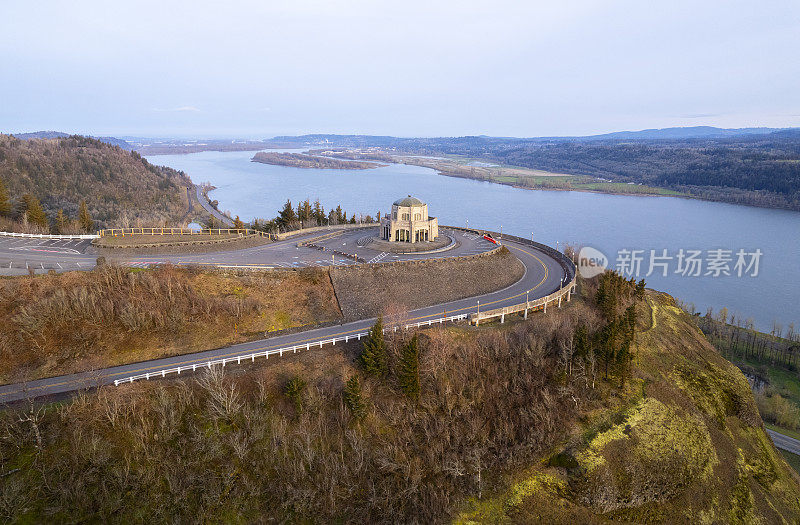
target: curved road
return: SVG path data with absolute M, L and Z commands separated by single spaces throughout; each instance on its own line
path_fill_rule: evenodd
M 0 403 L 94 387 L 137 374 L 227 357 L 234 357 L 264 350 L 302 344 L 366 331 L 374 322 L 373 318 L 332 326 L 319 328 L 293 334 L 288 334 L 213 350 L 125 365 L 94 371 L 55 377 L 24 383 L 0 386 Z M 527 293 L 530 301 L 557 291 L 566 273 L 559 261 L 528 243 L 507 239 L 502 242 L 518 257 L 525 267 L 524 275 L 519 281 L 504 289 L 476 297 L 455 301 L 410 311 L 406 324 L 451 315 L 476 312 L 479 300 L 481 310 L 498 308 L 523 303 Z M 273 267 L 280 263 L 299 260 L 302 255 L 307 262 L 309 256 L 321 258 L 322 264 L 331 263 L 327 252 L 296 246 L 298 238 L 239 251 L 211 253 L 189 257 L 169 256 L 184 264 L 188 258 L 194 264 L 198 264 L 197 258 L 214 260 L 213 264 L 221 266 L 233 256 L 237 256 L 239 261 L 259 261 L 260 267 Z M 484 252 L 494 246 L 478 236 L 459 231 L 441 230 L 458 240 L 458 246 L 446 252 L 435 253 L 436 258 Z M 357 246 L 356 240 L 363 237 L 364 230 L 342 234 L 326 241 L 342 251 L 357 253 L 366 261 L 368 247 Z M 425 258 L 426 254 L 412 254 L 390 257 L 384 254 L 383 261 Z M 0 245 L 0 258 L 5 253 Z M 354 264 L 354 260 L 345 260 L 347 264 Z

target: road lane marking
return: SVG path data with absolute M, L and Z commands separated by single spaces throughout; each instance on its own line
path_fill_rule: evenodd
M 102 380 L 120 376 L 130 376 L 154 370 L 160 370 L 231 357 L 239 355 L 247 355 L 267 350 L 277 349 L 288 345 L 276 344 L 253 349 L 241 350 L 199 358 L 184 360 L 168 364 L 164 364 L 112 373 L 102 376 Z M 534 287 L 517 294 L 487 302 L 483 306 L 488 306 L 517 298 L 539 288 L 548 278 L 549 272 L 547 267 L 540 258 L 524 249 L 508 245 L 509 247 L 524 253 L 537 260 L 544 270 L 544 276 Z M 11 395 L 26 391 L 39 390 L 75 384 L 86 383 L 87 378 L 81 378 L 64 381 L 57 383 L 52 383 L 0 393 L 0 397 Z M 355 334 L 363 331 L 363 327 L 327 336 L 321 340 L 331 339 L 345 335 Z M 408 324 L 412 322 L 435 317 L 439 315 L 438 311 L 432 314 L 423 315 L 405 320 L 404 323 Z M 300 346 L 307 343 L 319 342 L 320 338 L 315 337 L 294 342 L 290 346 Z M 476 306 L 469 306 L 446 311 L 451 314 L 471 310 Z M 498 290 L 481 296 L 486 296 L 499 293 L 504 290 Z M 442 304 L 423 308 L 446 307 Z M 507 289 L 519 283 L 524 277 L 519 280 L 505 289 Z M 359 323 L 371 320 L 367 319 L 353 322 Z M 450 301 L 459 302 L 463 300 Z

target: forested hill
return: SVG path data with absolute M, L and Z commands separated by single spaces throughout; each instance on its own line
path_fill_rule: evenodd
M 32 196 L 40 201 L 50 222 L 54 221 L 59 209 L 63 210 L 68 221 L 76 219 L 81 201 L 85 200 L 95 227 L 176 224 L 184 218 L 188 210 L 187 187 L 192 183 L 187 175 L 170 168 L 151 165 L 136 152 L 129 152 L 96 139 L 78 136 L 60 138 L 23 140 L 9 135 L 0 134 L 0 181 L 7 191 L 10 204 L 3 221 L 27 222 L 25 212 Z M 40 229 L 50 226 L 39 224 Z

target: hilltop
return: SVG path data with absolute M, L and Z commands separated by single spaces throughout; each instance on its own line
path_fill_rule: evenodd
M 799 480 L 767 438 L 746 379 L 714 349 L 669 296 L 650 291 L 634 302 L 629 291 L 609 303 L 609 290 L 590 282 L 568 306 L 506 325 L 438 327 L 387 334 L 388 371 L 377 375 L 359 365 L 360 342 L 268 360 L 258 368 L 214 370 L 188 379 L 108 387 L 66 403 L 1 412 L 0 457 L 5 468 L 3 519 L 26 521 L 140 520 L 257 521 L 266 514 L 279 521 L 470 523 L 476 522 L 557 523 L 655 522 L 796 522 L 800 516 Z M 605 317 L 623 310 L 629 326 L 628 303 L 635 308 L 635 340 L 629 366 L 618 360 L 610 367 L 599 345 Z M 408 394 L 409 347 L 417 342 L 419 399 Z
M 14 204 L 25 194 L 31 194 L 39 200 L 51 221 L 60 208 L 70 217 L 77 217 L 80 201 L 85 200 L 96 227 L 154 225 L 174 225 L 180 223 L 190 207 L 186 189 L 192 185 L 189 177 L 173 169 L 151 165 L 136 152 L 130 152 L 96 139 L 77 136 L 22 140 L 12 136 L 0 134 L 0 178 Z M 18 219 L 21 212 L 19 205 L 14 205 L 11 218 Z

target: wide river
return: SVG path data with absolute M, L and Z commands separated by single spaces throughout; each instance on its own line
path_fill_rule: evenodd
M 209 182 L 218 188 L 211 193 L 222 210 L 228 210 L 245 220 L 274 217 L 288 198 L 295 206 L 299 200 L 319 198 L 326 210 L 340 204 L 346 211 L 375 216 L 377 211 L 386 212 L 397 198 L 411 194 L 428 203 L 431 215 L 439 216 L 440 224 L 465 225 L 510 233 L 554 246 L 566 243 L 597 248 L 607 256 L 610 266 L 629 273 L 630 261 L 641 258 L 638 278 L 644 277 L 650 287 L 663 290 L 705 312 L 707 307 L 726 307 L 733 313 L 754 319 L 757 327 L 770 332 L 774 320 L 786 327 L 793 321 L 800 331 L 800 213 L 668 197 L 639 197 L 563 191 L 532 191 L 496 184 L 442 176 L 430 169 L 398 164 L 370 170 L 333 170 L 293 168 L 250 162 L 254 152 L 204 152 L 195 154 L 148 156 L 150 162 L 185 171 L 195 183 Z M 684 263 L 680 268 L 679 251 L 687 255 L 694 249 L 700 269 Z M 745 265 L 736 267 L 741 249 Z M 620 250 L 642 250 L 632 255 Z

